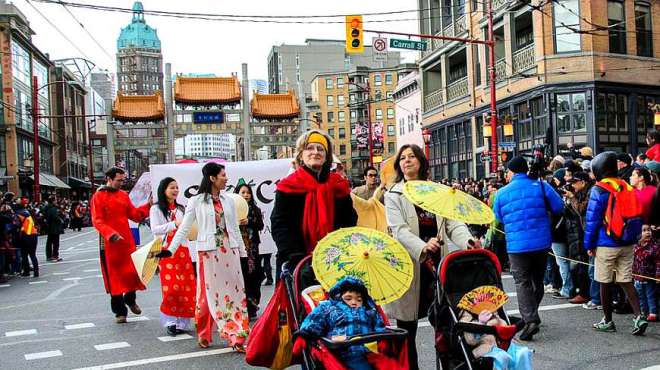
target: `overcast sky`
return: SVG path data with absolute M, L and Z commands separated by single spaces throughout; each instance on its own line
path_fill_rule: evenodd
M 146 15 L 147 24 L 155 28 L 161 41 L 164 61 L 172 64 L 173 72 L 192 73 L 213 73 L 224 76 L 241 70 L 241 63 L 248 62 L 249 78 L 267 78 L 267 56 L 272 46 L 282 44 L 302 44 L 306 38 L 344 39 L 344 24 L 281 24 L 235 23 L 199 20 L 190 20 Z M 238 1 L 220 0 L 142 0 L 145 9 L 168 11 L 223 14 L 264 15 L 361 14 L 360 13 L 416 9 L 417 0 L 242 0 Z M 94 62 L 100 67 L 115 71 L 116 41 L 122 28 L 131 22 L 132 14 L 73 8 L 68 8 L 112 57 L 108 57 L 94 42 L 62 6 L 31 1 L 33 5 L 61 30 Z M 52 59 L 83 56 L 34 10 L 26 0 L 13 1 L 27 17 L 36 34 L 33 38 L 34 43 L 44 52 L 49 53 Z M 372 23 L 369 27 L 379 29 L 406 32 L 417 32 L 417 22 L 412 20 L 386 23 Z M 72 2 L 129 8 L 133 6 L 133 0 L 67 0 Z M 407 19 L 416 18 L 416 13 L 404 13 L 363 19 Z M 404 53 L 406 61 L 414 61 L 415 53 Z M 367 35 L 364 42 L 370 42 L 372 35 Z

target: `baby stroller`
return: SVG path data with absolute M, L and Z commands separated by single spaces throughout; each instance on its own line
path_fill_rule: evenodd
M 389 323 L 386 316 L 379 306 L 378 309 L 384 322 L 388 327 L 387 332 L 352 336 L 341 342 L 334 342 L 326 338 L 321 338 L 313 344 L 295 334 L 304 319 L 319 303 L 327 298 L 326 293 L 315 279 L 311 264 L 312 257 L 308 256 L 299 262 L 293 272 L 284 265 L 282 275 L 289 299 L 289 307 L 294 314 L 294 321 L 292 329 L 296 343 L 294 347 L 294 357 L 300 358 L 305 370 L 328 369 L 338 370 L 346 369 L 332 352 L 353 345 L 361 345 L 378 342 L 378 352 L 389 359 L 396 361 L 398 368 L 408 369 L 407 346 L 407 331 L 402 329 L 389 328 Z
M 521 320 L 513 325 L 502 306 L 497 313 L 508 325 L 504 326 L 491 326 L 472 323 L 459 322 L 458 314 L 460 310 L 457 306 L 462 297 L 473 289 L 485 285 L 492 285 L 502 289 L 501 272 L 501 267 L 496 255 L 488 250 L 477 249 L 473 250 L 458 251 L 451 253 L 442 259 L 439 266 L 435 298 L 429 313 L 429 319 L 435 331 L 436 361 L 436 367 L 440 370 L 470 370 L 493 369 L 493 360 L 487 357 L 475 358 L 463 337 L 463 333 L 484 334 L 494 335 L 500 348 L 506 350 L 517 331 L 521 330 L 524 324 Z

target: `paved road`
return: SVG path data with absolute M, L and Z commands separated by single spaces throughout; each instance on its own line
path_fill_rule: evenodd
M 241 355 L 233 352 L 217 341 L 209 350 L 198 350 L 194 336 L 181 336 L 172 341 L 166 335 L 159 322 L 160 291 L 158 279 L 153 280 L 147 291 L 138 293 L 138 300 L 144 311 L 142 316 L 131 316 L 128 324 L 116 325 L 109 307 L 109 298 L 104 292 L 97 256 L 98 235 L 89 228 L 78 233 L 69 232 L 62 236 L 61 254 L 65 261 L 58 263 L 42 263 L 41 278 L 14 278 L 0 287 L 0 369 L 78 369 L 82 368 L 103 369 L 133 367 L 139 369 L 248 369 Z M 541 333 L 529 344 L 535 351 L 535 369 L 640 369 L 660 364 L 660 324 L 651 324 L 646 337 L 634 337 L 629 334 L 632 319 L 628 316 L 614 316 L 620 332 L 612 334 L 595 333 L 589 326 L 600 319 L 600 313 L 586 310 L 546 296 L 542 316 L 543 324 Z M 418 343 L 422 369 L 434 369 L 433 331 L 426 322 L 421 322 Z M 513 283 L 509 276 L 504 276 L 505 290 L 513 293 Z M 516 298 L 512 296 L 507 307 L 514 313 L 517 307 Z M 44 240 L 40 240 L 39 258 L 45 260 L 43 249 Z M 263 287 L 265 298 L 272 294 L 272 287 Z M 148 238 L 147 231 L 143 230 L 144 237 Z

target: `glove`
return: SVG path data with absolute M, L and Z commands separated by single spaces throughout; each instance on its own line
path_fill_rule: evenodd
M 172 252 L 167 249 L 163 249 L 158 253 L 154 255 L 154 257 L 159 258 L 167 258 L 172 256 Z

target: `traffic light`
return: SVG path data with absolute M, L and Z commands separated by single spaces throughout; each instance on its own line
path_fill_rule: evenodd
M 346 49 L 347 53 L 364 53 L 363 35 L 362 16 L 358 15 L 351 15 L 346 17 Z

